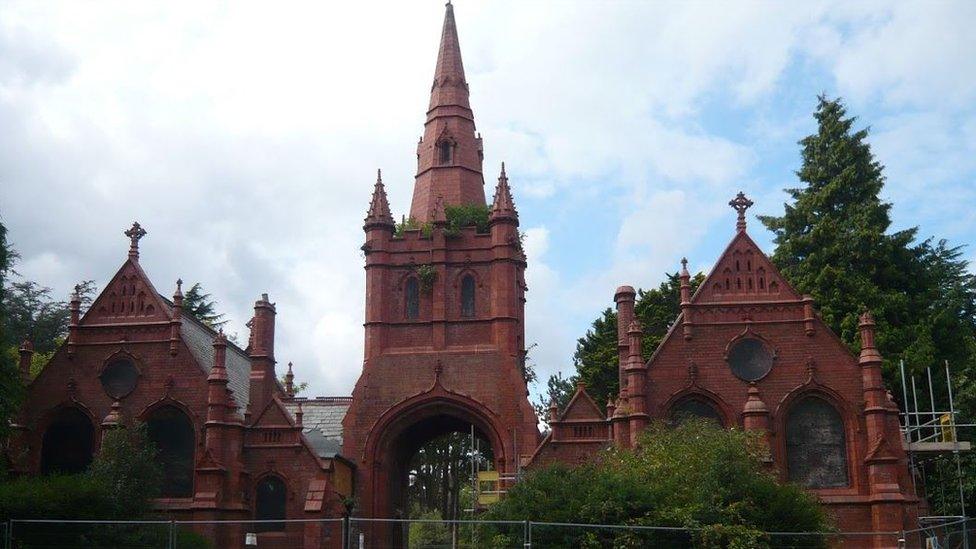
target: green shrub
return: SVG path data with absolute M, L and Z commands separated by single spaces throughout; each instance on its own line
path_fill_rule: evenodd
M 117 509 L 111 492 L 105 484 L 85 474 L 41 477 L 22 477 L 0 484 L 0 520 L 17 519 L 92 519 L 115 518 Z
M 764 531 L 830 531 L 830 526 L 825 511 L 811 494 L 794 485 L 781 483 L 763 468 L 762 456 L 767 452 L 760 438 L 740 430 L 725 430 L 705 421 L 689 421 L 677 426 L 655 422 L 642 437 L 637 450 L 610 449 L 598 461 L 573 468 L 557 465 L 533 471 L 488 511 L 488 518 L 499 520 L 525 520 L 590 524 L 610 524 L 699 528 L 694 532 L 666 532 L 558 527 L 533 528 L 533 540 L 542 546 L 605 547 L 685 546 L 708 547 L 767 547 L 771 543 Z M 827 540 L 810 536 L 795 539 L 776 538 L 776 545 L 800 543 L 806 546 L 824 546 Z
M 145 424 L 135 423 L 125 428 L 114 429 L 105 434 L 101 447 L 90 468 L 89 475 L 98 482 L 105 486 L 111 495 L 120 513 L 124 513 L 131 517 L 141 517 L 151 510 L 151 500 L 159 496 L 163 476 L 161 469 L 156 459 L 157 451 L 148 434 Z
M 481 233 L 485 233 L 489 231 L 490 227 L 490 209 L 488 205 L 470 204 L 446 206 L 445 211 L 447 222 L 447 226 L 445 230 L 445 235 L 449 237 L 454 237 L 459 236 L 462 228 L 472 226 L 476 227 L 476 232 Z
M 395 237 L 403 237 L 406 231 L 413 230 L 420 230 L 422 238 L 431 238 L 433 227 L 431 223 L 421 223 L 412 217 L 408 218 L 404 217 L 401 222 L 395 225 L 394 234 Z

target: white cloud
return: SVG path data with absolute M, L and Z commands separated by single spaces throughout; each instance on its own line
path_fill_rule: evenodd
M 422 130 L 443 3 L 372 2 L 368 4 L 166 3 L 7 3 L 0 28 L 0 209 L 23 260 L 19 271 L 65 295 L 79 279 L 107 281 L 124 257 L 127 243 L 120 233 L 135 218 L 149 228 L 141 260 L 163 294 L 171 294 L 176 277 L 202 282 L 234 321 L 229 329 L 242 335 L 255 298 L 267 291 L 278 304 L 278 360 L 293 362 L 313 394 L 348 393 L 361 367 L 363 282 L 360 229 L 376 167 L 382 167 L 395 216 L 409 208 L 415 162 L 413 147 Z M 575 257 L 551 246 L 591 237 L 589 224 L 534 219 L 527 232 L 528 272 L 527 341 L 540 343 L 535 358 L 543 373 L 568 365 L 574 342 L 619 284 L 652 285 L 683 256 L 726 234 L 724 202 L 738 188 L 779 201 L 788 172 L 775 182 L 756 180 L 766 141 L 796 140 L 796 122 L 768 121 L 767 103 L 783 94 L 790 67 L 813 61 L 835 77 L 837 89 L 862 105 L 879 96 L 889 105 L 907 105 L 918 112 L 893 114 L 879 121 L 873 142 L 890 171 L 893 193 L 913 193 L 924 184 L 936 184 L 942 204 L 957 187 L 959 170 L 971 171 L 976 123 L 969 105 L 976 90 L 971 4 L 738 3 L 721 8 L 700 3 L 556 3 L 465 2 L 456 9 L 474 109 L 486 147 L 486 192 L 491 193 L 500 160 L 506 160 L 523 219 L 543 207 L 554 215 L 579 215 L 581 205 L 601 210 L 610 242 L 600 257 Z M 976 224 L 972 214 L 957 217 L 957 234 L 971 234 Z M 705 123 L 708 110 L 729 114 L 728 126 Z M 745 121 L 747 132 L 734 131 L 737 118 Z M 691 257 L 693 266 L 713 257 Z

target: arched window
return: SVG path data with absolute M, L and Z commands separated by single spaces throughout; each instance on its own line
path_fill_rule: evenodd
M 669 415 L 672 422 L 678 423 L 693 418 L 699 418 L 714 421 L 718 426 L 723 426 L 723 420 L 721 415 L 712 403 L 702 398 L 694 397 L 689 397 L 683 399 L 674 405 L 671 410 Z
M 415 319 L 419 318 L 419 280 L 413 276 L 407 279 L 405 286 L 405 317 L 408 319 Z
M 182 411 L 173 406 L 163 406 L 153 411 L 146 422 L 148 433 L 158 452 L 158 459 L 163 471 L 163 483 L 161 493 L 162 497 L 192 497 L 194 454 L 194 430 L 190 421 Z
M 789 480 L 813 488 L 845 487 L 849 485 L 845 434 L 843 421 L 839 413 L 831 404 L 820 398 L 809 395 L 792 405 L 786 420 L 786 448 Z
M 286 486 L 283 480 L 276 476 L 267 476 L 258 483 L 255 492 L 255 520 L 284 520 L 286 513 Z M 283 531 L 285 527 L 285 522 L 256 523 L 256 530 L 260 532 L 273 531 Z
M 460 294 L 461 300 L 461 317 L 471 317 L 475 316 L 475 279 L 471 274 L 467 274 L 462 277 L 461 284 L 461 290 Z
M 452 143 L 448 140 L 443 140 L 438 145 L 438 163 L 441 165 L 448 165 L 452 163 L 452 158 L 453 148 Z
M 80 473 L 86 470 L 92 461 L 94 446 L 94 428 L 88 417 L 79 409 L 70 407 L 59 410 L 45 432 L 42 440 L 41 469 L 41 474 L 53 474 L 57 473 L 70 474 Z

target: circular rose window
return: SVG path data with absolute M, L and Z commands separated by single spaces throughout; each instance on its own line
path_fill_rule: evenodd
M 734 374 L 745 381 L 755 381 L 763 377 L 770 371 L 773 361 L 773 356 L 762 342 L 756 339 L 743 339 L 734 344 L 728 355 L 728 362 Z
M 104 391 L 110 396 L 115 399 L 120 399 L 127 395 L 135 389 L 138 378 L 138 371 L 130 359 L 126 358 L 116 358 L 106 366 L 101 375 L 100 378 Z

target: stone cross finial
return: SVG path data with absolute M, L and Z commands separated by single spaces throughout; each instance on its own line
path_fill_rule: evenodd
M 746 223 L 745 214 L 746 210 L 754 204 L 753 201 L 750 200 L 740 191 L 733 200 L 729 201 L 729 205 L 736 210 L 738 215 L 736 227 L 737 231 L 742 232 L 746 230 Z
M 124 235 L 130 238 L 130 242 L 129 257 L 137 261 L 139 257 L 139 251 L 138 244 L 139 240 L 147 234 L 146 230 L 142 228 L 138 222 L 133 222 L 132 227 L 124 232 Z

